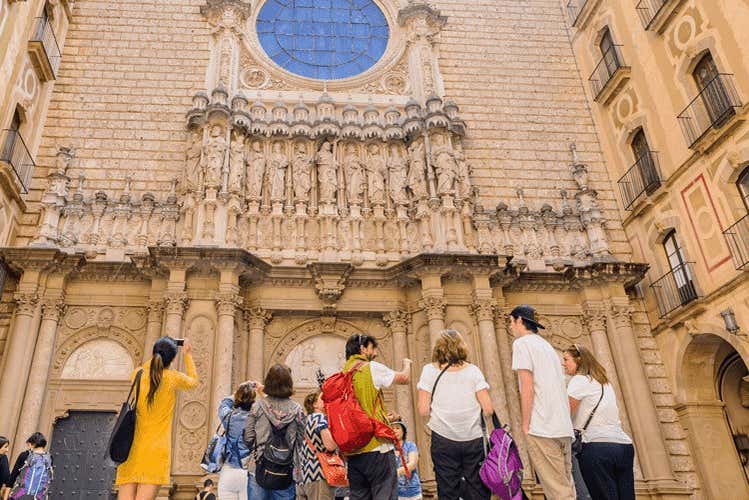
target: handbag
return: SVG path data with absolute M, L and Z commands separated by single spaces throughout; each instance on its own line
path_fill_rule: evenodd
M 131 387 L 127 397 L 121 408 L 120 412 L 109 439 L 108 447 L 109 455 L 113 462 L 119 464 L 125 462 L 129 455 L 135 435 L 136 417 L 136 413 L 140 389 L 140 380 L 143 373 L 143 367 L 137 373 Z M 134 388 L 135 390 L 135 398 L 131 400 Z
M 584 444 L 582 440 L 582 433 L 586 430 L 602 400 L 604 393 L 604 388 L 602 383 L 601 385 L 601 395 L 597 403 L 589 415 L 582 429 L 581 430 L 575 429 L 574 432 L 574 439 L 572 445 L 572 452 L 575 456 L 579 455 L 582 451 Z
M 203 455 L 200 465 L 207 473 L 216 473 L 220 471 L 226 458 L 226 448 L 227 440 L 226 433 L 230 424 L 231 417 L 234 412 L 232 409 L 220 422 Z
M 317 458 L 320 464 L 323 475 L 327 484 L 332 487 L 348 487 L 347 469 L 341 457 L 336 453 L 331 453 L 317 450 L 309 437 L 305 435 L 305 440 L 307 445 Z

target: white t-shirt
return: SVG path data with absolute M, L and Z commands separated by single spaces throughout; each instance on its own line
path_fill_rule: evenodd
M 583 433 L 583 442 L 603 442 L 625 444 L 632 444 L 631 438 L 622 430 L 615 393 L 611 384 L 605 384 L 601 401 L 587 428 Z M 601 384 L 591 377 L 583 375 L 575 375 L 570 380 L 567 387 L 567 393 L 570 397 L 581 401 L 573 417 L 574 429 L 582 429 L 591 412 L 601 397 Z
M 395 371 L 380 363 L 375 361 L 370 361 L 369 364 L 373 383 L 376 389 L 380 390 L 391 386 L 395 376 Z
M 428 427 L 441 436 L 454 441 L 468 441 L 482 437 L 481 420 L 481 408 L 476 396 L 477 391 L 490 388 L 484 376 L 478 367 L 467 362 L 462 369 L 457 371 L 446 371 L 439 381 L 433 399 Z M 431 394 L 436 380 L 442 370 L 431 363 L 424 366 L 417 387 Z
M 565 384 L 565 379 L 562 369 L 561 358 L 550 344 L 538 334 L 529 334 L 514 340 L 513 345 L 512 367 L 515 371 L 525 369 L 533 372 L 534 390 L 534 395 L 529 434 L 536 436 L 549 438 L 570 437 L 574 436 L 570 415 L 570 409 Z

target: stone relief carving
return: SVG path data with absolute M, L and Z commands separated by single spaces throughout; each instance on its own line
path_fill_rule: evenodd
M 68 358 L 61 371 L 61 378 L 68 379 L 115 380 L 129 380 L 134 367 L 134 363 L 127 350 L 115 341 L 106 339 L 97 339 L 88 342 L 77 348 Z
M 295 386 L 312 388 L 317 386 L 317 371 L 321 370 L 327 377 L 343 368 L 345 361 L 345 347 L 346 339 L 340 336 L 328 334 L 310 338 L 299 344 L 290 351 L 285 360 L 285 364 L 291 367 L 295 382 Z

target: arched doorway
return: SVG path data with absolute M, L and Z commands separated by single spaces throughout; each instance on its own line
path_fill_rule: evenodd
M 694 457 L 708 498 L 749 498 L 749 485 L 745 460 L 749 457 L 749 383 L 744 380 L 749 374 L 745 362 L 734 346 L 719 336 L 712 334 L 699 334 L 693 336 L 683 352 L 676 378 L 679 402 L 677 409 L 688 436 Z

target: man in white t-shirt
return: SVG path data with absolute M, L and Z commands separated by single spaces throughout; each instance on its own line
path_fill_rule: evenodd
M 522 430 L 525 435 L 530 459 L 547 498 L 558 500 L 576 500 L 576 492 L 572 476 L 571 443 L 574 435 L 564 377 L 559 356 L 551 345 L 537 333 L 544 327 L 535 320 L 535 310 L 529 305 L 519 305 L 511 313 L 511 329 L 515 339 L 513 343 L 512 369 L 518 373 L 521 400 Z

